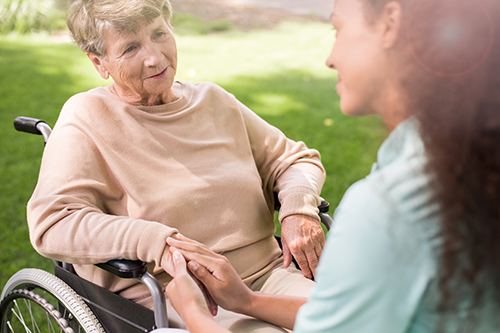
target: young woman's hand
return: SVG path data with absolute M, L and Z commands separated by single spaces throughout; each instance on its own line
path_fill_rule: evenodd
M 201 290 L 195 281 L 188 272 L 185 259 L 179 251 L 174 251 L 172 254 L 173 273 L 172 271 L 173 279 L 167 286 L 165 292 L 170 300 L 172 305 L 183 319 L 188 316 L 193 312 L 210 314 L 205 298 Z
M 225 329 L 215 322 L 209 309 L 205 296 L 195 280 L 190 274 L 187 268 L 185 259 L 179 251 L 172 251 L 172 270 L 173 280 L 167 286 L 165 292 L 169 298 L 172 305 L 187 325 L 189 331 L 193 333 L 211 332 L 230 333 Z
M 203 283 L 202 283 L 197 279 L 192 277 L 191 275 L 191 279 L 196 283 L 199 288 L 194 289 L 200 289 L 205 299 L 207 307 L 212 316 L 216 316 L 218 311 L 218 305 L 207 290 Z M 162 262 L 161 265 L 164 270 L 171 276 L 175 278 L 179 273 L 176 273 L 175 265 L 175 261 L 173 257 L 173 251 L 167 248 L 162 258 Z M 189 274 L 191 273 L 185 269 L 186 263 L 183 257 L 182 259 L 184 262 L 184 270 Z M 181 277 L 185 277 L 182 275 L 184 271 L 181 271 Z M 181 260 L 177 257 L 177 261 Z M 188 282 L 184 282 L 185 285 Z M 180 254 L 182 258 L 182 254 L 178 253 Z M 181 279 L 176 279 L 179 281 Z
M 252 306 L 252 292 L 243 282 L 235 270 L 226 257 L 215 253 L 202 244 L 178 234 L 173 238 L 169 237 L 167 240 L 171 252 L 180 251 L 184 257 L 188 262 L 187 266 L 193 275 L 204 284 L 214 299 L 216 303 L 227 310 L 242 313 L 247 313 L 246 309 Z

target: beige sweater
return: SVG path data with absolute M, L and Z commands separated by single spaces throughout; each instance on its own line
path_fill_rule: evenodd
M 158 267 L 166 246 L 165 239 L 178 231 L 209 246 L 213 250 L 227 256 L 241 276 L 249 283 L 262 274 L 280 257 L 281 252 L 274 238 L 272 191 L 277 191 L 282 204 L 280 219 L 292 214 L 304 214 L 317 217 L 318 198 L 325 176 L 318 152 L 307 148 L 303 143 L 289 140 L 277 129 L 264 121 L 220 87 L 209 83 L 190 84 L 177 82 L 182 88 L 182 97 L 171 104 L 145 107 L 128 105 L 106 88 L 98 88 L 73 96 L 65 104 L 45 150 L 37 186 L 28 204 L 28 218 L 31 242 L 37 251 L 47 257 L 75 264 L 75 268 L 81 276 L 115 292 L 120 292 L 138 282 L 116 278 L 91 264 L 117 258 L 136 259 L 156 264 L 155 275 L 162 272 Z

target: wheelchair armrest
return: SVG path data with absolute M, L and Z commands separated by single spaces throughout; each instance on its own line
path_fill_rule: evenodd
M 164 296 L 162 287 L 154 276 L 147 272 L 147 263 L 139 260 L 114 259 L 104 263 L 94 265 L 121 278 L 135 278 L 146 286 L 150 292 L 153 300 L 154 308 L 155 324 L 157 328 L 163 328 L 168 327 L 168 319 L 166 305 L 166 301 Z
M 116 260 L 111 260 L 105 263 L 95 264 L 100 268 L 121 278 L 139 278 L 144 275 L 147 271 L 147 263 L 137 260 L 136 261 L 121 259 L 114 259 Z

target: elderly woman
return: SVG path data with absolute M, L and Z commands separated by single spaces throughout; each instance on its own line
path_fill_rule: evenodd
M 500 2 L 477 0 L 423 0 L 335 0 L 331 21 L 336 31 L 336 41 L 326 66 L 338 70 L 338 90 L 343 113 L 355 116 L 375 114 L 381 117 L 391 132 L 379 150 L 378 159 L 369 176 L 353 185 L 346 193 L 335 213 L 336 226 L 330 234 L 317 271 L 317 284 L 309 300 L 256 293 L 245 287 L 227 261 L 205 247 L 179 235 L 168 240 L 175 259 L 175 278 L 167 288 L 167 293 L 192 332 L 225 332 L 210 317 L 187 272 L 191 271 L 205 285 L 221 306 L 291 328 L 296 332 L 396 333 L 409 332 L 499 332 L 500 224 L 500 15 Z
M 174 81 L 177 65 L 176 43 L 169 22 L 171 7 L 167 0 L 77 0 L 69 8 L 68 23 L 72 36 L 104 79 L 113 78 L 114 83 L 72 96 L 64 106 L 44 153 L 38 184 L 28 205 L 28 219 L 32 244 L 42 255 L 73 264 L 78 275 L 147 307 L 152 307 L 152 301 L 145 287 L 133 280 L 119 279 L 92 265 L 115 258 L 145 261 L 161 283 L 166 285 L 172 278 L 162 269 L 170 265 L 170 254 L 166 239 L 179 232 L 206 245 L 215 252 L 225 255 L 248 286 L 254 290 L 306 296 L 314 284 L 309 278 L 313 275 L 325 241 L 317 213 L 320 192 L 325 176 L 318 152 L 307 148 L 303 143 L 289 140 L 277 129 L 265 122 L 223 89 L 211 83 L 192 84 Z M 284 257 L 275 239 L 273 192 L 277 192 L 281 205 L 280 216 L 284 249 Z M 291 254 L 298 260 L 304 273 L 290 266 Z

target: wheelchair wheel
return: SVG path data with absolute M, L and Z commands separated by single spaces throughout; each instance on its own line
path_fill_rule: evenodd
M 105 333 L 104 329 L 86 304 L 74 290 L 61 280 L 48 272 L 36 269 L 23 269 L 12 276 L 5 286 L 2 292 L 0 306 L 1 333 L 14 332 L 56 332 L 71 333 L 75 332 L 96 333 Z

